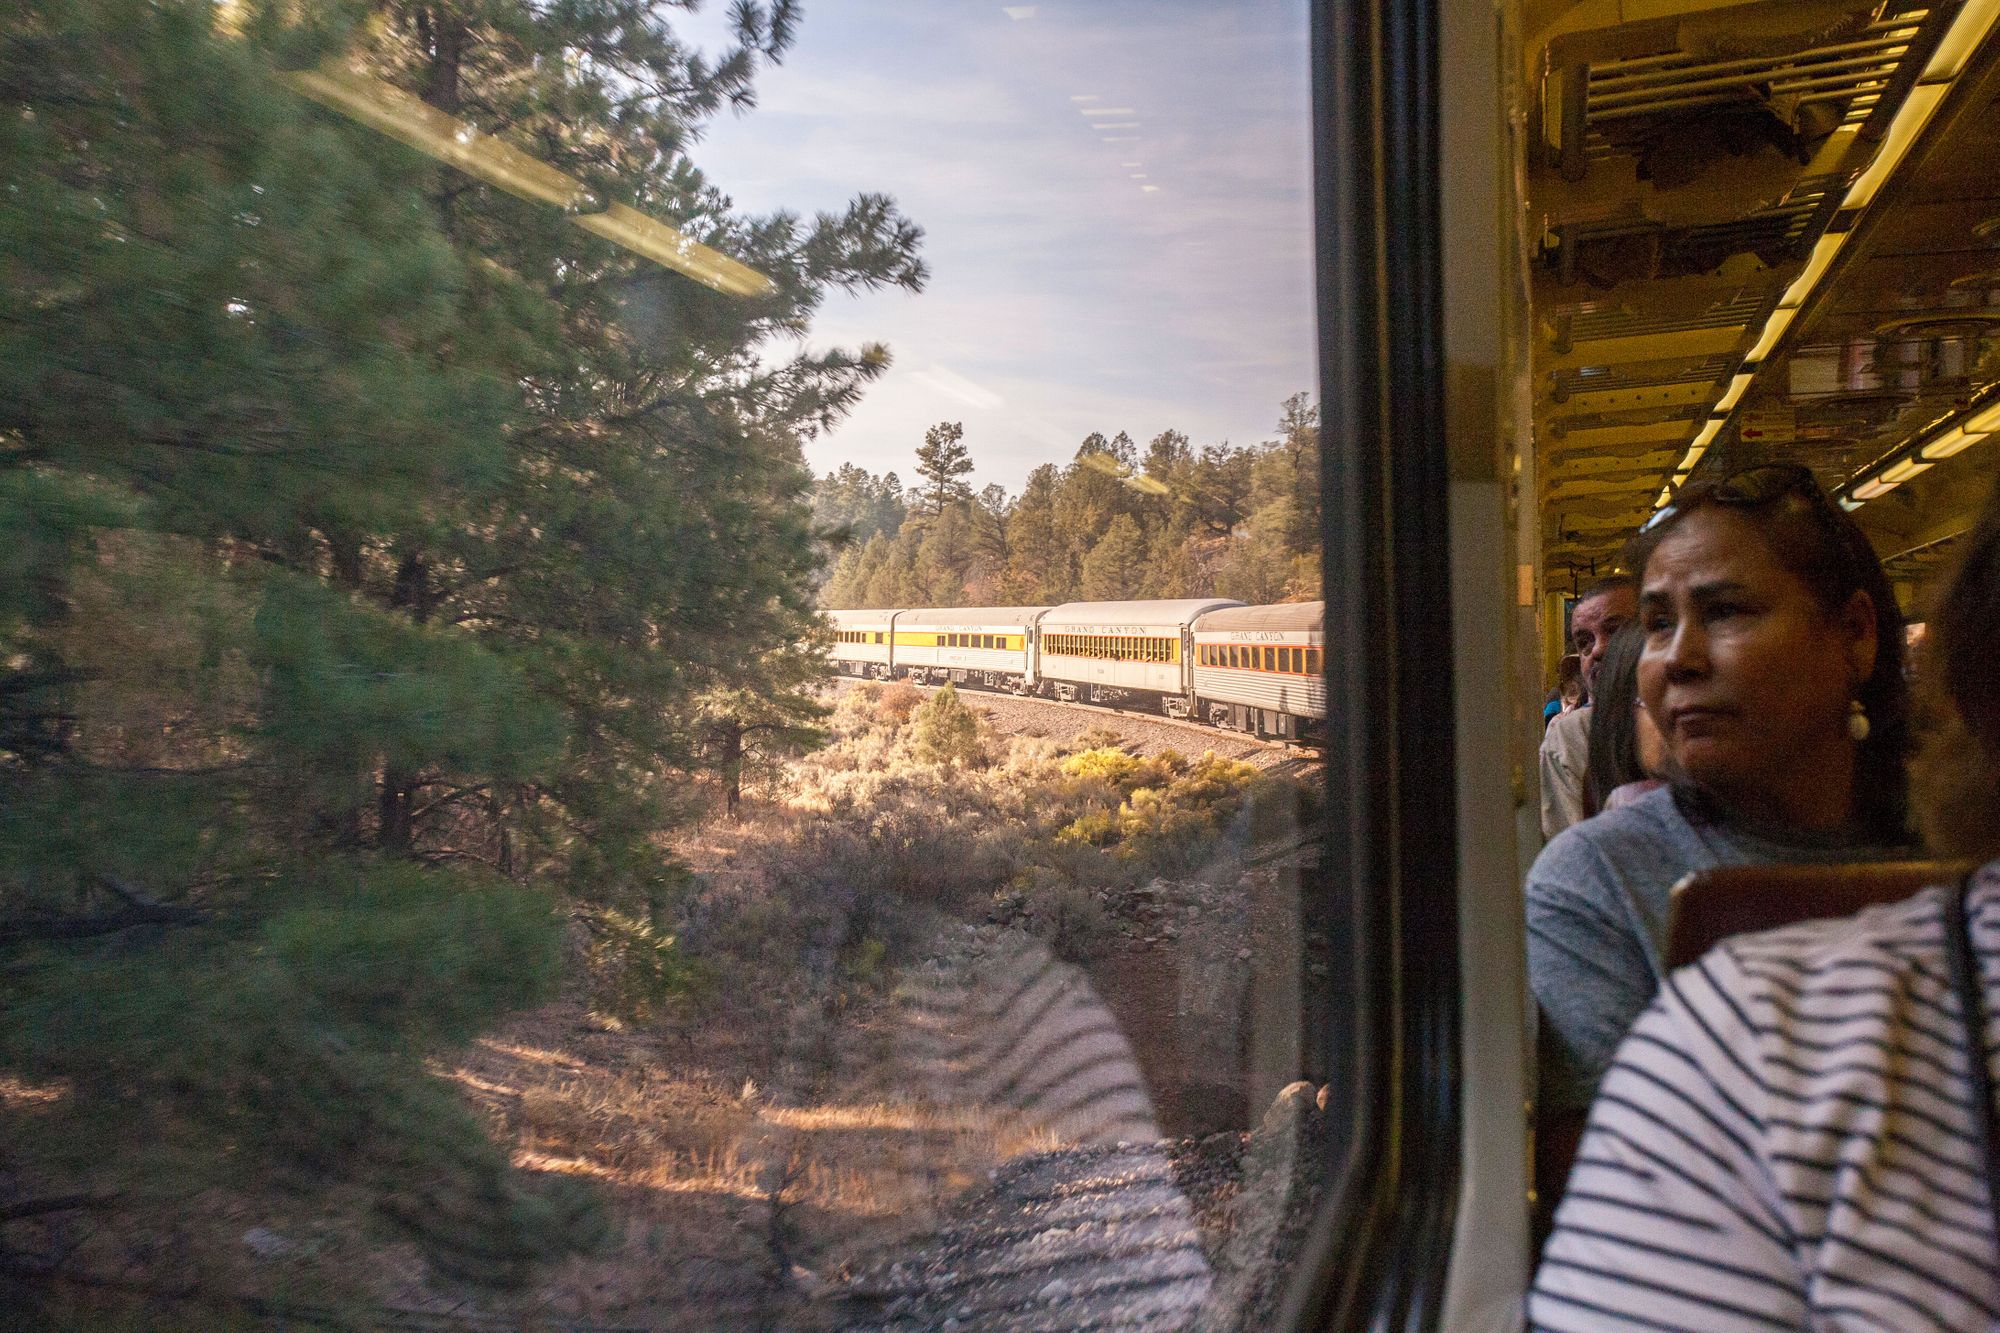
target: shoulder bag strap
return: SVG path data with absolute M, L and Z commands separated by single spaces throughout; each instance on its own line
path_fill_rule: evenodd
M 1954 890 L 1946 895 L 1945 915 L 1947 959 L 1962 1018 L 1968 1066 L 1967 1089 L 1974 1112 L 1975 1135 L 1986 1177 L 1996 1259 L 2000 1259 L 2000 1137 L 1986 1037 L 1987 1008 L 1970 929 L 1968 901 L 1973 875 L 1969 873 Z

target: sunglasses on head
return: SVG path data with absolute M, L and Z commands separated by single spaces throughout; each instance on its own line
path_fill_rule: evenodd
M 1789 494 L 1798 494 L 1822 508 L 1825 504 L 1825 495 L 1812 471 L 1802 464 L 1782 463 L 1761 465 L 1742 470 L 1712 485 L 1703 487 L 1685 499 L 1742 507 L 1758 507 L 1772 503 Z M 1651 515 L 1638 531 L 1648 532 L 1682 513 L 1686 501 L 1678 498 Z

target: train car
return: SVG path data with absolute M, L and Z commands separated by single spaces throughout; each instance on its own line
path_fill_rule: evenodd
M 1185 717 L 1192 713 L 1192 622 L 1204 613 L 1242 604 L 1233 600 L 1209 598 L 1112 602 L 1076 602 L 1057 607 L 1041 617 L 1036 668 L 1037 692 L 1061 699 L 1106 704 L 1133 704 L 1156 708 L 1170 716 Z
M 893 632 L 894 671 L 920 684 L 950 682 L 1023 692 L 1031 686 L 1032 652 L 1037 620 L 1051 608 L 1043 606 L 907 610 L 898 614 Z
M 825 613 L 835 632 L 827 654 L 841 673 L 852 676 L 889 679 L 893 669 L 895 623 L 900 611 L 887 609 L 872 610 L 832 610 Z
M 1203 614 L 1192 625 L 1194 716 L 1213 726 L 1296 740 L 1317 735 L 1327 713 L 1324 662 L 1323 601 L 1277 605 L 1236 607 Z

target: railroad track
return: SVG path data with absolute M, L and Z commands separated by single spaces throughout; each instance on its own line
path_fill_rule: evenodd
M 1143 725 L 1174 729 L 1204 736 L 1210 740 L 1242 745 L 1285 756 L 1284 765 L 1302 770 L 1316 764 L 1319 752 L 1316 747 L 1285 740 L 1271 740 L 1187 720 L 1170 718 L 1159 714 L 1117 708 L 1104 705 L 1059 700 L 967 686 L 960 691 L 968 699 L 1064 710 L 1075 713 L 1092 713 L 1120 719 Z M 901 682 L 928 693 L 935 692 L 941 685 L 918 684 L 905 680 Z M 852 677 L 837 677 L 841 689 L 860 683 Z

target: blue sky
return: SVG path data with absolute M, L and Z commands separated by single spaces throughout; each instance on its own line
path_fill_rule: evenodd
M 1304 0 L 1090 0 L 1005 6 L 957 0 L 804 0 L 804 20 L 784 64 L 761 72 L 756 109 L 713 121 L 692 156 L 713 181 L 749 211 L 837 209 L 859 191 L 888 192 L 926 232 L 928 290 L 833 297 L 817 318 L 811 344 L 888 343 L 896 362 L 849 420 L 807 447 L 819 472 L 848 461 L 908 478 L 925 426 L 942 419 L 963 421 L 979 484 L 998 480 L 1013 493 L 1036 464 L 1067 461 L 1088 431 L 1127 431 L 1140 442 L 1171 426 L 1202 443 L 1270 439 L 1283 397 L 1312 385 L 1308 99 Z M 719 30 L 723 9 L 714 0 L 685 29 L 699 42 Z

